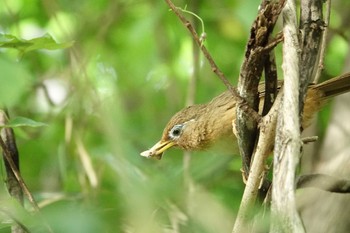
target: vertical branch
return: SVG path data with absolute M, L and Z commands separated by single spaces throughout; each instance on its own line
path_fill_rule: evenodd
M 248 113 L 242 107 L 241 103 L 238 102 L 236 124 L 238 136 L 237 136 L 240 152 L 242 157 L 243 175 L 247 180 L 239 210 L 232 232 L 234 233 L 249 232 L 250 226 L 248 225 L 250 218 L 249 213 L 255 202 L 260 187 L 264 178 L 266 158 L 271 151 L 272 146 L 268 143 L 273 141 L 274 134 L 275 120 L 276 111 L 272 110 L 264 118 L 260 120 L 260 133 L 257 141 L 256 139 L 258 122 L 254 121 Z M 285 0 L 275 0 L 273 1 L 264 1 L 261 5 L 257 17 L 252 26 L 250 35 L 245 54 L 245 59 L 241 68 L 238 89 L 239 94 L 244 98 L 251 108 L 258 109 L 258 89 L 259 81 L 263 70 L 267 65 L 269 68 L 268 73 L 271 81 L 275 79 L 274 75 L 273 60 L 270 54 L 276 43 L 269 43 L 269 39 L 279 15 L 283 8 Z M 254 151 L 254 158 L 251 162 L 251 157 Z M 273 93 L 273 87 L 268 89 Z
M 20 183 L 16 177 L 16 169 L 19 173 L 19 157 L 17 148 L 14 135 L 13 129 L 9 128 L 2 128 L 1 131 L 1 139 L 3 143 L 2 146 L 7 148 L 3 148 L 3 155 L 6 172 L 7 177 L 6 180 L 6 185 L 10 195 L 15 199 L 23 206 L 24 199 L 23 198 L 23 192 Z M 11 230 L 12 233 L 22 233 L 26 232 L 25 228 L 19 223 L 14 223 Z M 7 115 L 4 111 L 0 111 L 0 125 L 6 125 L 7 121 Z M 5 154 L 6 152 L 10 160 L 6 159 L 7 157 Z M 12 169 L 12 166 L 14 166 L 15 170 Z
M 331 0 L 326 0 L 326 15 L 324 21 L 324 28 L 321 41 L 320 50 L 319 54 L 318 65 L 316 73 L 313 80 L 313 83 L 318 83 L 320 77 L 323 70 L 325 53 L 327 41 L 328 31 L 329 26 L 330 22 L 331 4 Z
M 278 0 L 270 1 L 264 0 L 260 6 L 258 14 L 252 26 L 249 40 L 246 48 L 244 61 L 241 67 L 238 86 L 237 89 L 239 94 L 253 110 L 258 111 L 258 104 L 259 100 L 258 95 L 258 86 L 265 65 L 265 61 L 268 59 L 269 49 L 263 49 L 269 45 L 269 38 L 274 28 L 276 22 L 285 2 L 284 0 Z M 246 179 L 248 178 L 249 171 L 252 155 L 256 141 L 257 131 L 257 122 L 243 107 L 243 103 L 238 101 L 236 115 L 236 125 L 237 139 L 242 160 L 243 174 Z
M 15 175 L 13 170 L 11 169 L 10 162 L 6 160 L 4 155 L 4 161 L 6 172 L 7 177 L 6 182 L 7 187 L 10 195 L 16 199 L 22 206 L 23 204 L 23 192 L 17 179 Z M 10 152 L 10 156 L 16 169 L 19 171 L 19 159 L 18 152 L 14 136 L 13 130 L 10 128 L 3 128 L 1 131 L 1 137 L 8 151 Z M 2 125 L 6 125 L 7 120 L 7 116 L 5 112 L 1 111 L 0 114 L 0 124 Z M 5 153 L 5 151 L 3 148 L 3 153 Z
M 278 111 L 283 95 L 283 90 L 279 92 L 279 93 L 272 107 L 267 115 L 263 117 L 259 125 L 260 129 L 260 133 L 259 137 L 258 144 L 254 153 L 254 158 L 251 167 L 250 172 L 243 195 L 242 199 L 235 223 L 233 228 L 232 233 L 251 232 L 251 226 L 249 226 L 250 214 L 252 207 L 254 207 L 255 202 L 260 186 L 265 186 L 261 181 L 265 181 L 264 178 L 264 174 L 266 170 L 266 160 L 273 147 L 273 140 L 275 136 L 275 130 L 277 118 Z
M 309 83 L 312 82 L 318 69 L 318 57 L 322 40 L 322 35 L 324 31 L 324 27 L 325 23 L 323 20 L 322 7 L 322 0 L 302 0 L 301 3 L 300 30 L 300 47 L 301 51 L 300 58 L 300 86 L 299 109 L 300 113 L 303 110 L 304 100 Z
M 264 104 L 262 114 L 264 116 L 269 112 L 275 99 L 277 94 L 277 90 L 278 82 L 276 62 L 275 58 L 274 51 L 271 51 L 268 55 L 264 65 L 265 81 L 265 89 Z
M 277 127 L 277 132 L 275 144 L 274 164 L 273 175 L 272 202 L 272 223 L 271 232 L 305 232 L 302 223 L 296 209 L 295 196 L 295 170 L 298 163 L 301 146 L 300 133 L 299 110 L 299 53 L 298 55 L 299 48 L 297 32 L 298 33 L 295 1 L 291 0 L 287 0 L 283 13 L 283 31 L 284 35 L 283 54 L 283 58 L 284 90 L 284 99 L 280 109 L 281 114 L 278 120 Z

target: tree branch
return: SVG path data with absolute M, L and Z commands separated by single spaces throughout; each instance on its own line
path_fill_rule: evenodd
M 331 0 L 326 0 L 326 15 L 324 21 L 324 27 L 322 35 L 321 43 L 320 47 L 318 65 L 317 70 L 313 80 L 313 83 L 318 83 L 320 77 L 324 67 L 324 61 L 326 46 L 328 33 L 330 20 L 331 6 Z
M 276 41 L 282 41 L 282 36 L 281 35 L 275 40 L 269 43 L 269 39 L 279 15 L 283 7 L 285 0 L 276 0 L 272 1 L 263 1 L 261 5 L 257 16 L 252 26 L 249 40 L 248 41 L 246 49 L 245 56 L 240 72 L 239 80 L 237 88 L 240 96 L 245 100 L 249 107 L 257 111 L 259 102 L 258 91 L 258 87 L 264 66 L 265 66 L 269 56 L 270 51 L 277 45 Z M 241 106 L 238 102 L 236 116 L 236 129 L 239 149 L 242 160 L 243 174 L 246 180 L 249 174 L 252 153 L 256 142 L 257 130 L 258 121 L 254 120 Z
M 14 129 L 8 128 L 1 129 L 0 143 L 3 153 L 5 167 L 7 176 L 6 181 L 6 185 L 10 195 L 15 199 L 23 206 L 23 194 L 22 187 L 21 183 L 18 178 L 19 174 L 19 157 L 14 135 L 13 130 Z M 16 221 L 12 228 L 11 232 L 16 233 L 22 233 L 27 232 L 24 226 Z M 5 125 L 7 121 L 7 115 L 4 111 L 0 111 L 0 125 Z
M 33 197 L 31 193 L 27 187 L 19 171 L 18 164 L 19 163 L 15 161 L 18 160 L 18 156 L 17 147 L 16 150 L 13 150 L 14 146 L 12 145 L 8 146 L 6 142 L 5 142 L 2 137 L 0 137 L 0 145 L 3 151 L 3 154 L 5 159 L 9 166 L 8 166 L 11 170 L 20 188 L 25 194 L 35 210 L 39 212 L 39 208 Z M 3 125 L 5 125 L 6 120 L 6 116 L 5 112 L 1 111 L 0 112 L 1 116 L 0 117 L 2 126 Z M 2 130 L 4 130 L 8 132 L 9 128 L 6 128 Z M 14 155 L 14 153 L 17 153 L 17 157 L 12 155 Z M 14 139 L 11 139 L 12 142 L 14 142 Z M 12 130 L 12 135 L 11 137 L 13 137 L 13 132 Z M 7 137 L 9 137 L 7 133 Z
M 317 71 L 319 61 L 318 58 L 325 24 L 323 20 L 322 7 L 322 0 L 302 0 L 301 2 L 300 31 L 300 52 L 301 50 L 300 59 L 300 86 L 299 107 L 299 111 L 302 112 L 304 105 L 304 100 L 308 86 L 313 80 Z
M 295 2 L 292 0 L 287 0 L 285 8 L 283 10 L 283 31 L 284 35 L 283 54 L 283 65 L 282 65 L 284 77 L 284 99 L 280 109 L 280 116 L 277 125 L 277 133 L 275 141 L 274 163 L 273 176 L 272 199 L 272 204 L 271 208 L 272 214 L 271 232 L 305 232 L 301 221 L 296 209 L 295 196 L 295 173 L 296 167 L 299 161 L 299 156 L 301 148 L 299 113 L 299 53 L 298 34 Z
M 199 46 L 204 55 L 208 61 L 210 65 L 212 70 L 217 76 L 231 92 L 235 98 L 240 99 L 241 99 L 236 90 L 228 80 L 223 73 L 216 64 L 214 60 L 205 46 L 195 30 L 191 23 L 182 15 L 177 7 L 173 4 L 171 0 L 165 0 L 165 1 L 169 6 L 170 8 L 180 20 L 184 26 L 188 29 L 197 45 Z
M 258 144 L 254 153 L 254 157 L 246 185 L 243 195 L 239 210 L 233 229 L 232 233 L 251 232 L 250 228 L 247 224 L 249 219 L 249 211 L 253 206 L 255 202 L 258 192 L 261 187 L 266 184 L 265 180 L 266 170 L 266 160 L 268 156 L 272 150 L 274 142 L 276 122 L 277 121 L 278 111 L 280 105 L 283 97 L 283 90 L 278 93 L 276 100 L 268 114 L 262 118 L 262 120 L 259 125 L 260 129 L 260 134 Z M 268 187 L 264 187 L 266 192 L 268 191 Z
M 15 136 L 12 129 L 6 127 L 1 130 L 0 142 L 0 146 L 3 152 L 4 160 L 6 166 L 7 174 L 10 174 L 11 181 L 9 189 L 10 194 L 16 198 L 23 205 L 23 193 L 26 195 L 30 203 L 35 211 L 39 214 L 38 216 L 43 219 L 43 224 L 47 227 L 48 232 L 52 233 L 53 232 L 51 228 L 48 224 L 45 219 L 42 218 L 39 208 L 33 196 L 29 190 L 22 177 L 19 170 L 19 159 L 17 147 L 15 141 Z M 7 115 L 4 110 L 0 110 L 0 126 L 6 125 L 7 121 Z M 14 227 L 17 233 L 26 232 L 25 228 L 20 225 Z M 15 193 L 12 192 L 15 191 Z

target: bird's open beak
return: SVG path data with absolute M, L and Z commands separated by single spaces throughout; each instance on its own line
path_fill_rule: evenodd
M 172 141 L 158 141 L 153 147 L 148 150 L 144 151 L 145 152 L 140 153 L 140 155 L 148 158 L 153 157 L 154 157 L 159 160 L 161 159 L 164 152 L 165 151 L 171 147 L 175 145 L 176 144 Z

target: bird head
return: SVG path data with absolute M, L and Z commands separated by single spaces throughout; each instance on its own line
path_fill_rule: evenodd
M 192 150 L 201 148 L 205 139 L 202 135 L 204 131 L 199 129 L 205 109 L 204 105 L 194 105 L 185 108 L 180 111 L 173 116 L 168 123 L 164 129 L 161 139 L 153 146 L 148 150 L 141 153 L 141 156 L 148 157 L 153 157 L 159 159 L 161 159 L 164 152 L 168 149 L 172 147 L 177 147 L 186 150 Z

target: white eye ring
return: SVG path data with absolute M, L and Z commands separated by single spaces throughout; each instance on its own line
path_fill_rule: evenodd
M 169 137 L 172 139 L 177 139 L 181 136 L 182 130 L 184 126 L 184 124 L 179 124 L 177 125 L 176 125 L 171 129 L 169 133 Z
M 196 120 L 192 119 L 182 124 L 178 124 L 173 126 L 173 127 L 169 132 L 169 137 L 173 140 L 178 139 L 181 135 L 183 130 L 187 123 L 188 124 L 189 122 L 193 122 Z

